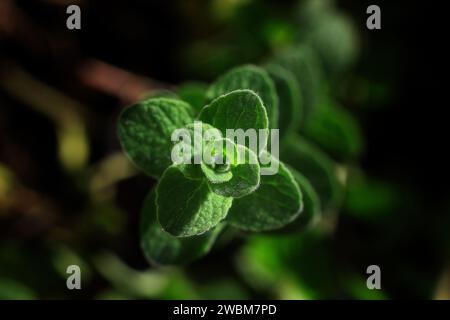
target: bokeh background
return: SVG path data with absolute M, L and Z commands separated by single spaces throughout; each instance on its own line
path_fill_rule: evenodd
M 282 1 L 238 0 L 182 1 L 0 0 L 0 299 L 135 299 L 139 298 L 182 299 L 223 298 L 332 299 L 450 298 L 450 206 L 445 154 L 445 118 L 437 114 L 445 106 L 440 97 L 446 91 L 440 77 L 445 54 L 436 47 L 445 39 L 439 34 L 444 20 L 437 17 L 439 9 L 423 2 L 397 1 L 377 1 L 382 10 L 382 30 L 371 31 L 365 28 L 367 1 Z M 140 205 L 155 181 L 136 171 L 122 153 L 116 135 L 117 116 L 123 107 L 157 90 L 171 90 L 187 81 L 210 82 L 231 67 L 245 63 L 260 63 L 281 49 L 299 42 L 314 46 L 315 35 L 308 38 L 308 28 L 324 31 L 335 64 L 323 64 L 334 98 L 359 122 L 364 148 L 358 158 L 347 163 L 346 193 L 339 210 L 318 227 L 295 234 L 223 234 L 209 255 L 185 267 L 150 267 L 140 249 L 138 231 Z M 82 270 L 82 291 L 66 289 L 66 266 L 78 264 Z M 77 3 L 82 9 L 82 30 L 67 30 L 66 6 Z M 366 285 L 366 267 L 372 264 L 380 265 L 382 290 L 367 290 Z

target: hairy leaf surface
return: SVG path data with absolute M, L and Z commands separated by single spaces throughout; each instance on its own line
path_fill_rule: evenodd
M 269 126 L 272 128 L 278 128 L 278 98 L 276 92 L 275 85 L 265 70 L 259 67 L 252 65 L 244 65 L 231 70 L 219 78 L 216 82 L 212 84 L 207 92 L 207 99 L 210 101 L 222 95 L 235 90 L 244 89 L 248 89 L 254 91 L 259 96 L 260 96 L 267 111 L 269 122 Z
M 255 191 L 259 187 L 260 181 L 260 168 L 256 154 L 247 148 L 241 145 L 236 145 L 237 159 L 232 160 L 230 169 L 231 179 L 229 179 L 220 183 L 210 183 L 211 190 L 218 194 L 223 196 L 237 198 L 245 196 Z
M 241 198 L 235 199 L 227 217 L 227 222 L 231 225 L 243 230 L 253 231 L 257 232 L 278 229 L 291 222 L 299 215 L 302 209 L 302 195 L 298 185 L 289 170 L 281 163 L 279 163 L 279 170 L 277 174 L 273 175 L 262 175 L 259 188 L 254 192 L 247 196 Z M 277 161 L 273 156 L 271 161 Z
M 193 120 L 192 116 L 193 112 L 191 107 L 186 103 L 179 100 L 164 98 L 152 98 L 131 106 L 124 109 L 119 118 L 118 133 L 119 139 L 124 150 L 133 163 L 147 174 L 156 178 L 160 177 L 164 170 L 171 165 L 171 152 L 173 144 L 171 141 L 171 135 L 174 130 L 182 127 Z
M 212 230 L 198 236 L 180 238 L 172 236 L 163 230 L 157 219 L 156 196 L 155 190 L 152 190 L 145 199 L 141 212 L 140 239 L 142 249 L 146 258 L 152 263 L 161 265 L 180 264 L 184 264 L 196 259 L 208 253 L 221 229 L 222 225 L 219 225 Z
M 227 214 L 232 202 L 232 198 L 221 196 L 211 191 L 206 179 L 195 180 L 187 178 L 178 166 L 170 166 L 163 174 L 157 186 L 156 193 L 157 215 L 160 223 L 164 230 L 174 236 L 181 237 L 185 237 L 199 235 L 209 230 L 218 224 Z
M 202 110 L 199 117 L 201 121 L 208 123 L 220 130 L 223 136 L 231 139 L 234 142 L 249 147 L 247 138 L 242 141 L 238 141 L 232 137 L 227 137 L 227 129 L 232 130 L 238 130 L 242 133 L 246 133 L 249 128 L 255 135 L 257 144 L 260 144 L 260 150 L 267 144 L 268 122 L 266 112 L 261 99 L 252 90 L 236 90 L 221 96 L 213 101 Z M 259 130 L 263 130 L 263 140 L 259 141 L 260 134 Z M 258 145 L 251 147 L 252 151 L 257 152 Z

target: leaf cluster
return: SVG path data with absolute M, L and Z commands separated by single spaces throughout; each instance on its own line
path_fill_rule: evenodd
M 358 156 L 362 142 L 355 138 L 359 134 L 356 122 L 346 113 L 335 107 L 323 107 L 325 92 L 321 86 L 320 67 L 308 47 L 296 47 L 277 55 L 263 66 L 243 65 L 230 70 L 211 84 L 190 83 L 180 86 L 177 93 L 149 98 L 125 109 L 119 117 L 118 135 L 123 149 L 133 163 L 148 175 L 158 180 L 157 186 L 149 192 L 142 209 L 141 245 L 148 260 L 157 264 L 183 264 L 200 257 L 209 251 L 221 230 L 225 228 L 235 228 L 249 232 L 263 232 L 280 229 L 289 232 L 302 230 L 339 205 L 343 190 L 342 184 L 338 178 L 338 166 L 334 159 L 347 160 Z M 173 131 L 184 127 L 189 133 L 189 142 L 195 141 L 193 149 L 189 143 L 182 147 L 192 148 L 191 161 L 180 163 L 172 162 L 171 157 L 174 148 Z M 255 150 L 245 141 L 226 139 L 228 129 L 254 129 L 266 134 L 258 136 L 260 149 Z M 281 155 L 280 159 L 270 153 L 270 129 L 280 129 Z M 276 164 L 278 171 L 272 175 L 260 174 L 269 165 Z M 201 124 L 202 133 L 215 129 L 215 135 L 196 135 L 194 127 Z

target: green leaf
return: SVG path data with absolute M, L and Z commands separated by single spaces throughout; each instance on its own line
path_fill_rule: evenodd
M 201 169 L 200 165 L 194 164 L 178 164 L 180 165 L 176 165 L 186 178 L 193 180 L 201 180 L 204 178 L 204 174 Z
M 202 162 L 201 164 L 201 168 L 204 174 L 210 183 L 214 185 L 215 184 L 220 184 L 228 181 L 232 179 L 233 175 L 230 170 L 222 172 L 221 171 L 217 171 L 212 167 Z
M 232 178 L 231 167 L 236 151 L 236 145 L 228 139 L 218 139 L 205 144 L 202 157 L 201 169 L 210 183 L 214 184 L 218 184 L 226 182 Z
M 171 140 L 171 135 L 174 130 L 183 127 L 188 123 L 193 121 L 192 116 L 193 111 L 187 103 L 178 100 L 166 98 L 152 98 L 131 106 L 123 110 L 119 119 L 118 130 L 118 134 L 122 147 L 127 155 L 136 166 L 152 177 L 158 178 L 167 167 L 171 165 L 171 152 L 173 144 Z
M 303 174 L 307 178 L 318 194 L 321 201 L 322 209 L 325 210 L 338 206 L 342 197 L 342 186 L 337 177 L 337 168 L 335 163 L 324 153 L 314 145 L 297 135 L 291 135 L 286 139 L 281 151 L 281 159 Z
M 219 130 L 206 123 L 200 121 L 196 121 L 185 126 L 186 132 L 183 133 L 183 140 L 180 140 L 175 146 L 176 150 L 181 153 L 180 158 L 182 161 L 178 163 L 178 158 L 176 163 L 187 178 L 192 179 L 203 179 L 205 175 L 211 180 L 221 182 L 231 179 L 231 173 L 223 172 L 215 174 L 214 170 L 210 169 L 203 162 L 204 152 L 209 144 L 223 140 L 222 135 Z M 188 155 L 184 155 L 183 152 L 191 151 Z M 190 163 L 183 162 L 186 160 L 190 161 Z M 187 135 L 190 139 L 185 139 Z M 190 159 L 188 156 L 190 153 Z
M 278 229 L 293 221 L 300 213 L 302 209 L 302 195 L 298 185 L 289 171 L 280 161 L 278 173 L 271 175 L 262 175 L 259 188 L 254 192 L 247 196 L 240 198 L 234 200 L 226 220 L 231 225 L 239 229 L 258 232 L 263 231 Z M 270 157 L 272 161 L 277 161 L 274 157 Z
M 230 169 L 229 173 L 231 174 L 231 178 L 221 182 L 217 181 L 215 182 L 210 179 L 210 188 L 216 193 L 223 196 L 237 198 L 245 196 L 253 192 L 258 188 L 260 181 L 260 168 L 256 154 L 249 149 L 241 145 L 234 145 L 235 148 L 232 148 L 236 154 L 231 155 L 227 154 L 227 157 L 231 158 Z
M 219 225 L 216 228 L 201 235 L 197 236 L 181 238 L 172 236 L 163 230 L 157 220 L 156 197 L 156 193 L 153 189 L 148 195 L 144 201 L 141 213 L 140 238 L 141 246 L 145 256 L 150 263 L 162 265 L 177 264 L 185 264 L 194 260 L 204 255 L 209 252 L 223 226 Z
M 298 231 L 303 229 L 308 226 L 313 224 L 319 221 L 321 214 L 321 208 L 319 196 L 307 178 L 299 172 L 289 166 L 287 166 L 292 174 L 300 189 L 302 193 L 303 205 L 303 210 L 301 214 L 291 223 L 286 226 L 287 230 Z
M 304 129 L 304 133 L 307 138 L 316 143 L 336 159 L 345 161 L 353 159 L 360 155 L 363 147 L 363 142 L 361 130 L 355 118 L 346 110 L 334 105 L 324 105 L 315 110 L 305 124 Z
M 213 141 L 222 139 L 222 135 L 219 130 L 206 123 L 200 121 L 196 121 L 193 123 L 187 124 L 182 130 L 178 131 L 179 135 L 173 138 L 178 139 L 172 152 L 179 155 L 178 159 L 174 159 L 175 164 L 185 163 L 189 160 L 191 164 L 200 164 L 203 157 L 203 151 L 208 143 Z
M 199 235 L 209 230 L 218 224 L 225 217 L 232 202 L 232 198 L 224 197 L 217 194 L 211 191 L 207 179 L 195 180 L 186 178 L 183 172 L 176 166 L 170 166 L 163 174 L 157 186 L 156 192 L 157 214 L 160 223 L 164 230 L 174 236 L 181 237 L 185 237 Z
M 292 72 L 281 66 L 273 64 L 266 65 L 266 68 L 275 85 L 277 94 L 279 98 L 279 119 L 280 139 L 288 133 L 296 131 L 300 126 L 302 119 L 302 100 L 299 83 Z
M 314 109 L 321 95 L 321 89 L 322 77 L 319 63 L 311 49 L 305 46 L 298 46 L 282 52 L 273 59 L 272 63 L 280 65 L 285 68 L 292 71 L 296 77 L 300 85 L 300 89 L 303 103 L 304 118 L 307 118 Z
M 177 91 L 180 98 L 190 104 L 195 110 L 197 115 L 206 104 L 206 92 L 208 88 L 207 84 L 196 82 L 188 82 L 179 86 Z
M 246 146 L 256 153 L 258 153 L 258 146 L 251 146 L 245 145 L 245 140 L 251 140 L 259 143 L 259 150 L 261 150 L 267 145 L 268 127 L 268 123 L 266 111 L 260 98 L 253 91 L 247 90 L 236 90 L 223 95 L 213 101 L 200 112 L 199 119 L 210 124 L 221 131 L 222 135 L 228 138 L 237 144 L 241 144 Z M 227 136 L 227 129 L 232 130 L 237 134 L 238 130 L 242 130 L 242 142 L 238 139 Z M 255 135 L 255 139 L 244 139 L 244 134 L 249 128 Z M 259 141 L 259 130 L 264 130 L 263 141 Z
M 242 89 L 248 89 L 254 91 L 262 99 L 264 107 L 266 108 L 270 128 L 278 128 L 278 98 L 276 92 L 275 85 L 265 70 L 259 67 L 252 65 L 244 65 L 231 70 L 219 78 L 216 82 L 212 84 L 207 92 L 207 99 L 210 101 L 232 91 Z

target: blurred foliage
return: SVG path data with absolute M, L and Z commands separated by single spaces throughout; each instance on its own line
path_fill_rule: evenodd
M 288 299 L 312 299 L 336 297 L 338 288 L 336 266 L 333 260 L 331 239 L 318 232 L 309 231 L 296 235 L 269 237 L 255 237 L 246 244 L 242 250 L 242 259 L 240 268 L 252 285 L 257 286 L 269 291 L 273 298 Z

